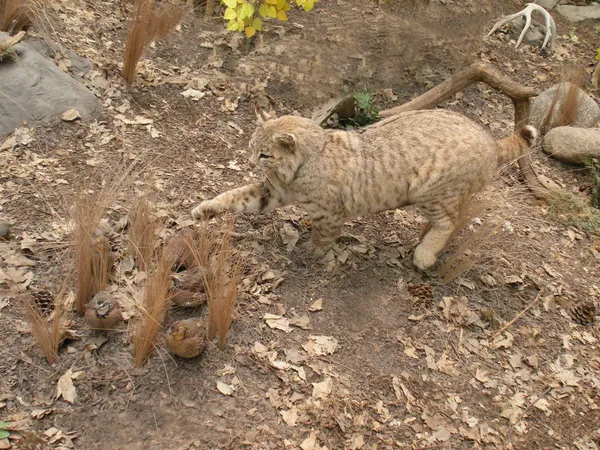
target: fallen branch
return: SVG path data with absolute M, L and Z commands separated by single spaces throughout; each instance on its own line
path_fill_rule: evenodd
M 425 93 L 405 104 L 379 112 L 382 117 L 388 117 L 407 111 L 426 109 L 430 109 L 447 100 L 457 93 L 462 91 L 469 86 L 478 82 L 482 82 L 499 91 L 511 99 L 515 110 L 515 131 L 519 130 L 526 125 L 529 117 L 530 98 L 538 95 L 537 90 L 523 85 L 500 73 L 483 63 L 479 62 L 471 65 Z M 537 176 L 533 168 L 530 154 L 525 154 L 518 161 L 525 182 L 535 195 L 544 198 L 549 190 L 537 180 Z
M 20 31 L 20 32 L 13 36 L 12 36 L 1 42 L 0 41 L 0 46 L 2 46 L 6 48 L 11 47 L 15 45 L 21 41 L 24 37 L 25 35 L 25 31 Z

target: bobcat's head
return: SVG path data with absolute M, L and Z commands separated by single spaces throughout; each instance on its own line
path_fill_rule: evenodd
M 292 182 L 310 151 L 311 136 L 318 134 L 323 130 L 310 120 L 294 116 L 284 116 L 276 119 L 263 111 L 257 111 L 258 119 L 258 126 L 251 139 L 249 145 L 251 153 L 250 162 L 254 165 L 258 165 L 271 181 L 274 175 L 280 183 L 287 184 Z

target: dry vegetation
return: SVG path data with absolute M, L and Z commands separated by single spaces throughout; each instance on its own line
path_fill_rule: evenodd
M 124 54 L 124 61 L 122 75 L 126 82 L 130 84 L 135 80 L 137 64 L 145 48 L 153 41 L 158 38 L 165 36 L 180 23 L 187 9 L 181 7 L 177 7 L 170 5 L 156 8 L 154 0 L 135 0 L 132 16 L 129 21 L 129 27 Z
M 156 243 L 156 235 L 159 225 L 158 219 L 152 211 L 147 195 L 144 195 L 137 200 L 130 214 L 129 227 L 128 253 L 133 257 L 140 271 L 146 271 L 151 264 L 155 249 Z
M 13 34 L 17 33 L 29 27 L 32 23 L 32 7 L 35 1 L 36 0 L 0 0 L 0 31 L 4 31 Z

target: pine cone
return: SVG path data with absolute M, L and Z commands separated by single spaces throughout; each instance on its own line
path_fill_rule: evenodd
M 433 298 L 433 294 L 432 287 L 428 284 L 408 284 L 408 292 L 412 295 L 415 306 L 420 307 L 422 306 L 429 307 L 431 306 L 431 301 Z
M 595 305 L 591 302 L 586 302 L 584 303 L 579 303 L 575 304 L 570 308 L 569 312 L 571 317 L 573 321 L 584 326 L 593 324 L 595 320 L 596 310 Z
M 50 315 L 54 308 L 54 302 L 55 298 L 54 294 L 45 288 L 41 288 L 32 292 L 32 296 L 43 315 Z

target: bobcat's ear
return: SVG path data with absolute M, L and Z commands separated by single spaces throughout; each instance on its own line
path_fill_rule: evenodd
M 294 135 L 289 133 L 281 133 L 274 135 L 274 137 L 273 138 L 275 142 L 279 144 L 286 149 L 290 151 L 294 149 L 296 143 L 296 139 Z
M 255 109 L 259 125 L 260 124 L 264 122 L 274 119 L 276 117 L 273 115 L 271 115 L 266 112 L 257 104 L 256 106 L 255 104 Z

